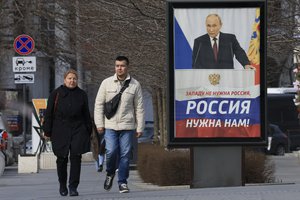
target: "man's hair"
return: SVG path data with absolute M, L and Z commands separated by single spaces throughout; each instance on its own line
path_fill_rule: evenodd
M 68 75 L 69 74 L 71 73 L 75 75 L 78 80 L 78 75 L 77 71 L 73 69 L 71 69 L 67 70 L 64 74 L 64 80 Z
M 125 56 L 117 56 L 115 60 L 118 61 L 126 61 L 127 65 L 129 65 L 129 59 Z
M 207 18 L 213 16 L 217 17 L 220 23 L 220 25 L 222 25 L 222 21 L 220 16 L 218 14 L 212 13 L 214 14 L 209 14 L 206 18 L 207 21 Z

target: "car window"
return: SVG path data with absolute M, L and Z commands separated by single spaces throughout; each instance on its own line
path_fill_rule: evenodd
M 282 130 L 278 127 L 280 126 L 275 125 L 271 124 L 273 125 L 270 125 L 270 129 L 271 133 L 270 136 L 278 136 L 283 134 Z
M 267 132 L 268 136 L 272 136 L 274 134 L 274 130 L 273 126 L 269 125 L 268 128 Z

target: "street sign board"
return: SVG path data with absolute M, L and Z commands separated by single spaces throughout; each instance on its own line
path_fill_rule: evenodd
M 28 35 L 22 34 L 15 38 L 14 43 L 14 48 L 17 53 L 21 55 L 28 55 L 34 50 L 35 44 L 33 39 Z
M 12 63 L 13 65 L 13 72 L 35 72 L 36 70 L 36 57 L 34 56 L 29 57 L 21 56 L 19 57 L 13 57 Z
M 14 74 L 14 78 L 15 84 L 21 84 L 30 83 L 34 83 L 34 74 Z

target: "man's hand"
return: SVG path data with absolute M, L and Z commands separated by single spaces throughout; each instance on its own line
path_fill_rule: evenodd
M 256 68 L 251 65 L 245 65 L 245 69 L 249 69 L 256 70 Z
M 97 131 L 99 134 L 103 134 L 105 129 L 103 128 L 105 127 L 99 127 L 98 129 L 97 127 Z
M 136 132 L 136 136 L 137 138 L 141 137 L 143 133 L 141 132 Z

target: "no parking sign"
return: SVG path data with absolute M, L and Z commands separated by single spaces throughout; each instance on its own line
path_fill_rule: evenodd
M 15 37 L 14 44 L 14 48 L 17 53 L 21 55 L 28 55 L 34 50 L 35 44 L 33 39 L 28 35 L 22 34 L 23 35 L 19 35 L 16 39 Z
M 15 38 L 14 43 L 14 48 L 16 52 L 22 56 L 17 57 L 13 57 L 13 61 L 12 64 L 13 68 L 13 72 L 31 72 L 36 71 L 36 57 L 28 56 L 34 49 L 35 45 L 34 40 L 28 35 L 22 34 Z M 34 74 L 15 74 L 15 78 L 14 79 L 16 84 L 34 83 Z

